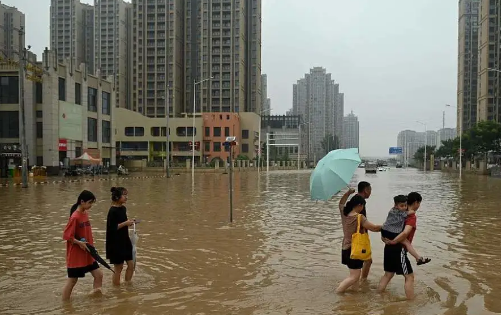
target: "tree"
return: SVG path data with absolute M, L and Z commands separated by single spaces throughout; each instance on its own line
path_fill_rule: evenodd
M 424 151 L 425 147 L 423 146 L 419 148 L 414 155 L 414 158 L 415 160 L 420 162 L 424 162 Z M 426 152 L 427 160 L 429 160 L 432 154 L 433 155 L 435 152 L 435 146 L 426 146 Z
M 249 157 L 245 155 L 239 154 L 236 159 L 237 160 L 249 160 Z
M 454 148 L 455 142 L 454 144 L 454 139 L 448 139 L 450 140 L 445 140 L 441 142 L 442 145 L 436 150 L 435 155 L 438 157 L 442 158 L 446 158 L 455 156 L 454 152 Z
M 471 142 L 472 146 L 477 153 L 481 153 L 485 154 L 491 151 L 499 152 L 501 148 L 501 124 L 494 121 L 480 121 L 469 130 L 468 129 L 467 137 Z
M 331 134 L 327 134 L 321 142 L 322 149 L 327 153 L 333 150 L 339 149 L 340 146 L 339 143 L 338 135 L 334 136 Z

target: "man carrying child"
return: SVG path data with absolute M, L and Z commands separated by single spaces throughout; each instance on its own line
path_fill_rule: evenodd
M 430 262 L 430 259 L 421 257 L 415 250 L 411 244 L 415 233 L 417 219 L 415 213 L 419 208 L 422 198 L 420 194 L 416 192 L 412 192 L 407 196 L 399 195 L 394 198 L 394 206 L 390 211 L 381 231 L 382 237 L 386 244 L 384 250 L 384 267 L 385 275 L 380 279 L 379 291 L 384 291 L 393 277 L 395 273 L 405 277 L 405 283 L 404 288 L 408 299 L 413 299 L 414 295 L 414 279 L 413 270 L 407 255 L 407 251 L 416 258 L 417 264 L 420 265 Z

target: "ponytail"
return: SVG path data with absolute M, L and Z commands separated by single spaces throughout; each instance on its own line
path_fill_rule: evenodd
M 343 214 L 346 216 L 357 206 L 361 205 L 365 205 L 366 203 L 365 199 L 361 196 L 359 195 L 355 195 L 347 202 L 343 210 Z
M 71 207 L 70 212 L 70 218 L 71 216 L 77 209 L 79 205 L 78 201 L 77 203 L 76 203 Z
M 70 217 L 78 208 L 82 202 L 87 202 L 91 201 L 95 203 L 96 199 L 95 195 L 91 192 L 87 190 L 85 190 L 81 192 L 77 199 L 77 202 L 71 207 L 70 212 Z

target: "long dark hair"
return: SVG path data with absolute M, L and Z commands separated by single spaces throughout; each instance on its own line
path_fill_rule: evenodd
M 110 189 L 111 193 L 111 200 L 114 202 L 116 202 L 120 200 L 120 199 L 124 194 L 124 192 L 127 192 L 127 189 L 123 187 L 113 187 Z
M 87 190 L 83 190 L 78 197 L 77 201 L 71 208 L 70 212 L 70 216 L 76 211 L 79 205 L 83 202 L 94 201 L 92 202 L 96 201 L 96 199 L 95 195 L 91 192 Z
M 361 205 L 365 205 L 366 203 L 365 199 L 361 196 L 359 195 L 355 195 L 348 201 L 344 208 L 343 213 L 346 216 L 352 211 L 354 207 Z

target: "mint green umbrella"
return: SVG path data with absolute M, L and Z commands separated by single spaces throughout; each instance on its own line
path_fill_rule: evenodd
M 350 149 L 340 149 L 331 151 L 323 158 L 319 161 L 310 178 L 310 194 L 312 200 L 322 200 L 326 201 L 349 184 L 353 176 L 361 161 L 358 151 L 358 148 L 352 148 Z

